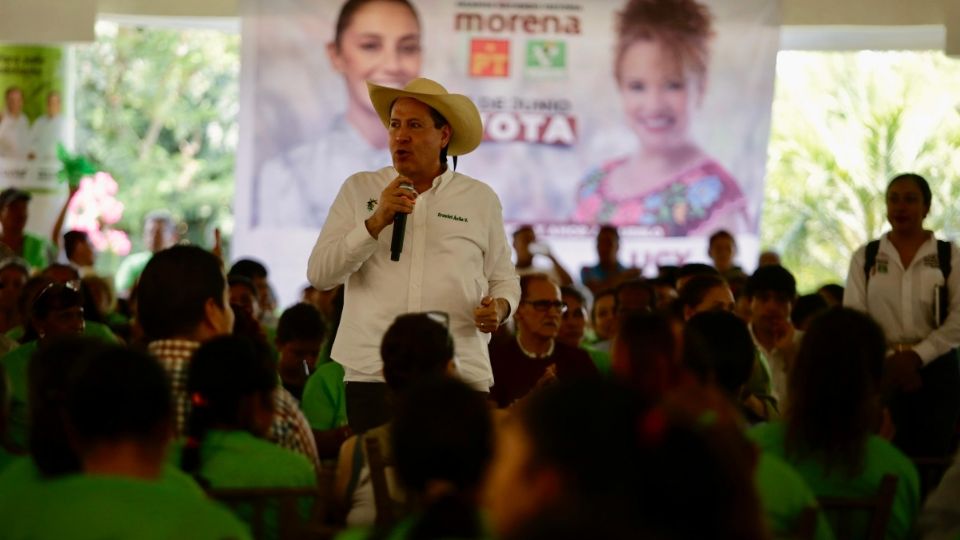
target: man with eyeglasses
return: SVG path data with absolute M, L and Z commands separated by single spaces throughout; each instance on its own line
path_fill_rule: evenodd
M 490 354 L 495 383 L 491 391 L 491 397 L 500 408 L 508 407 L 534 390 L 556 379 L 563 380 L 580 377 L 598 377 L 598 372 L 588 354 L 581 349 L 559 342 L 557 338 L 567 306 L 562 300 L 559 287 L 543 274 L 528 274 L 520 278 L 521 298 L 514 317 L 517 325 L 517 337 L 491 343 Z

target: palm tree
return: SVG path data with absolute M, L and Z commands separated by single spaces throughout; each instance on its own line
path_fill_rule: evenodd
M 934 52 L 886 53 L 864 51 L 856 53 L 828 53 L 784 52 L 779 56 L 761 240 L 783 254 L 784 265 L 796 273 L 801 290 L 809 290 L 827 282 L 844 282 L 853 251 L 870 239 L 878 237 L 885 228 L 884 191 L 888 180 L 898 172 L 915 171 L 930 180 L 935 200 L 927 226 L 950 238 L 960 232 L 960 211 L 952 205 L 960 193 L 960 64 Z

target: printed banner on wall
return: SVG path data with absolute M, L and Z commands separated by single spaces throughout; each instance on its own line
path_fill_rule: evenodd
M 737 234 L 744 258 L 756 254 L 779 27 L 778 0 L 562 0 L 557 2 L 414 0 L 410 2 L 349 2 L 357 9 L 342 11 L 342 3 L 314 0 L 246 0 L 243 26 L 242 129 L 238 166 L 235 244 L 242 253 L 265 259 L 281 280 L 303 281 L 306 258 L 342 182 L 351 174 L 391 165 L 386 133 L 367 96 L 365 81 L 400 87 L 419 75 L 435 79 L 452 92 L 469 95 L 481 111 L 486 133 L 479 149 L 461 158 L 457 170 L 488 183 L 499 195 L 508 227 L 530 222 L 571 270 L 594 259 L 593 236 L 599 223 L 621 226 L 623 262 L 654 272 L 657 264 L 676 264 L 705 257 L 705 237 L 720 227 Z
M 3 93 L 3 107 L 0 111 L 0 183 L 4 186 L 14 185 L 26 189 L 51 189 L 56 187 L 56 175 L 60 168 L 56 152 L 57 144 L 65 140 L 66 128 L 62 113 L 62 90 L 64 82 L 64 64 L 63 51 L 60 47 L 0 46 L 0 89 Z

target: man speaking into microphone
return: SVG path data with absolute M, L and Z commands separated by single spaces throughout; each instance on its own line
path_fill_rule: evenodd
M 482 138 L 482 125 L 478 110 L 467 96 L 448 93 L 442 85 L 424 78 L 413 80 L 403 90 L 367 83 L 370 98 L 388 132 L 393 166 L 352 175 L 342 185 L 309 259 L 307 276 L 312 285 L 324 291 L 345 282 L 344 310 L 330 357 L 344 367 L 348 424 L 357 433 L 389 421 L 380 350 L 381 337 L 399 314 L 414 312 L 438 312 L 436 318 L 445 319 L 454 341 L 458 376 L 480 391 L 486 391 L 494 384 L 486 342 L 516 307 L 521 293 L 503 226 L 501 205 L 495 192 L 486 184 L 448 168 L 447 156 L 459 157 L 476 149 Z

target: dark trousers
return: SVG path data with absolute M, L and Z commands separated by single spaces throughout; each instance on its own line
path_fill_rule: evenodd
M 908 455 L 914 457 L 942 457 L 951 455 L 955 448 L 957 436 L 957 424 L 960 419 L 960 361 L 955 350 L 936 359 L 921 369 L 922 386 L 917 392 L 896 394 L 890 401 L 890 412 L 896 428 L 895 445 Z
M 386 383 L 368 382 L 348 382 L 345 385 L 346 410 L 349 426 L 354 433 L 361 433 L 386 423 L 390 420 L 391 415 L 387 400 L 387 387 Z

